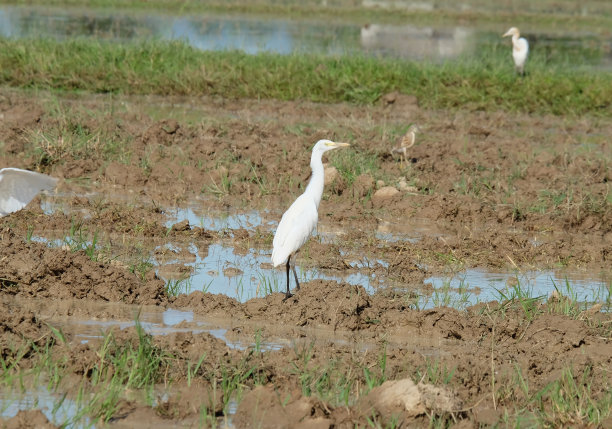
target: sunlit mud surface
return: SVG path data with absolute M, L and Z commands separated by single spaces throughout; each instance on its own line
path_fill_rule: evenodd
M 584 380 L 594 404 L 609 400 L 612 351 L 610 332 L 612 228 L 609 169 L 611 121 L 605 118 L 533 117 L 503 113 L 422 111 L 415 100 L 400 97 L 372 107 L 250 100 L 72 97 L 4 91 L 0 99 L 1 165 L 42 171 L 62 179 L 56 191 L 38 197 L 25 210 L 0 218 L 0 347 L 3 369 L 2 411 L 16 426 L 36 416 L 55 425 L 137 427 L 259 426 L 275 419 L 283 428 L 304 424 L 340 427 L 366 426 L 370 420 L 384 426 L 398 418 L 408 426 L 451 425 L 554 424 L 552 392 L 567 391 L 569 379 Z M 327 166 L 336 168 L 324 190 L 317 230 L 296 258 L 301 289 L 285 301 L 285 267 L 273 268 L 270 261 L 273 234 L 282 213 L 303 190 L 312 143 L 325 136 L 353 143 L 349 151 L 329 154 Z M 410 122 L 428 125 L 421 142 L 414 146 L 409 165 L 403 165 L 388 152 Z M 376 401 L 386 389 L 399 386 L 414 393 L 415 408 L 394 408 Z M 155 367 L 146 382 L 126 370 L 142 350 Z M 586 417 L 562 415 L 567 425 L 586 424 Z M 36 403 L 43 415 L 16 414 Z

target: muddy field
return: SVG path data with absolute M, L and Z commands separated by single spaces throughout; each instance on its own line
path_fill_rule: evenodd
M 145 343 L 158 362 L 152 390 L 126 386 L 107 409 L 91 399 L 86 422 L 119 427 L 187 427 L 232 425 L 236 427 L 475 427 L 493 425 L 610 426 L 612 349 L 609 295 L 583 304 L 556 292 L 539 300 L 520 294 L 520 272 L 532 271 L 570 272 L 611 285 L 612 233 L 611 184 L 612 120 L 605 118 L 567 118 L 498 112 L 424 111 L 415 97 L 390 93 L 375 106 L 327 105 L 299 102 L 212 99 L 128 98 L 89 95 L 64 98 L 52 94 L 0 91 L 0 165 L 40 171 L 62 179 L 55 193 L 36 198 L 26 209 L 0 219 L 0 347 L 4 368 L 25 374 L 26 392 L 51 383 L 50 362 L 63 371 L 53 390 L 76 402 L 84 385 L 89 398 L 104 397 L 100 373 L 118 363 L 109 357 Z M 189 284 L 194 292 L 175 294 L 168 285 L 193 273 L 193 262 L 220 244 L 238 254 L 270 254 L 275 223 L 308 181 L 310 148 L 321 137 L 350 142 L 352 147 L 329 155 L 329 179 L 319 211 L 319 232 L 298 255 L 298 266 L 341 278 L 351 274 L 379 279 L 367 287 L 353 282 L 312 278 L 291 298 L 283 302 L 284 281 L 269 293 L 264 274 L 274 270 L 264 262 L 255 299 L 206 293 L 202 284 Z M 481 302 L 472 306 L 436 301 L 436 288 L 426 279 L 472 268 L 511 272 L 503 295 L 515 299 Z M 215 228 L 173 217 L 177 207 L 214 217 L 258 212 L 261 222 Z M 410 123 L 418 123 L 423 131 L 404 164 L 389 153 Z M 31 410 L 4 421 L 5 427 L 21 427 L 29 421 L 54 427 L 44 416 Z M 225 278 L 247 269 L 220 261 Z M 6 375 L 4 398 L 17 385 Z M 133 326 L 136 317 L 152 338 Z

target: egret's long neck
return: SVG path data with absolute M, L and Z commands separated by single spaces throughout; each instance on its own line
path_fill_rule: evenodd
M 322 152 L 317 151 L 313 151 L 311 158 L 310 166 L 312 170 L 312 174 L 309 182 L 305 191 L 305 193 L 310 194 L 314 200 L 318 209 L 321 198 L 324 186 L 324 168 L 322 162 Z
M 515 33 L 512 35 L 512 39 L 513 47 L 514 47 L 518 49 L 518 41 L 520 37 L 520 35 Z

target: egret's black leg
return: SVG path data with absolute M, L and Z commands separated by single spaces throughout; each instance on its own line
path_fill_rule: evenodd
M 291 256 L 289 256 L 287 260 L 286 267 L 286 272 L 287 286 L 286 295 L 284 299 L 282 300 L 284 301 L 291 297 L 289 286 L 289 278 L 290 264 L 290 260 Z
M 295 267 L 295 261 L 292 267 L 293 272 L 297 287 L 297 290 L 300 290 L 300 285 L 298 279 L 298 278 Z

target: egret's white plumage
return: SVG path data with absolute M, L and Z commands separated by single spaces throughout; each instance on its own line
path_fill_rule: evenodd
M 524 68 L 528 54 L 529 50 L 529 45 L 526 39 L 520 36 L 520 33 L 517 27 L 511 27 L 502 37 L 512 36 L 513 52 L 512 52 L 515 65 L 517 71 L 522 75 L 524 74 Z
M 36 172 L 14 168 L 5 168 L 0 170 L 0 217 L 4 216 L 22 209 L 40 192 L 44 190 L 52 190 L 56 185 L 58 179 Z
M 276 231 L 273 242 L 273 249 L 271 259 L 275 267 L 286 262 L 287 284 L 286 298 L 290 297 L 289 288 L 289 273 L 291 256 L 296 253 L 307 240 L 318 223 L 318 207 L 322 196 L 324 185 L 324 168 L 322 162 L 322 157 L 325 152 L 336 148 L 350 146 L 346 143 L 339 143 L 328 140 L 319 140 L 313 148 L 310 165 L 312 172 L 311 178 L 303 194 L 299 196 L 283 215 Z M 294 275 L 298 291 L 299 285 L 294 266 L 293 269 Z

